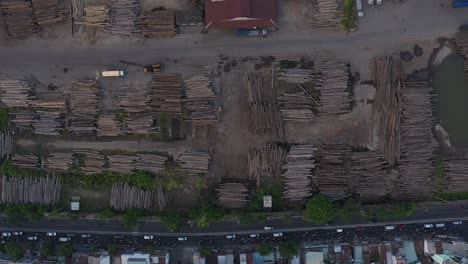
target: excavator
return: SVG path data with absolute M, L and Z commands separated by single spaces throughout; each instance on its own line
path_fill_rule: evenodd
M 120 62 L 128 65 L 142 68 L 144 73 L 149 72 L 163 72 L 164 68 L 164 64 L 155 64 L 145 65 L 137 63 L 127 61 L 123 61 L 121 60 Z

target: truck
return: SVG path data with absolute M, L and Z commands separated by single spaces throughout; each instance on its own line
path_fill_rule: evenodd
M 267 34 L 267 30 L 265 29 L 255 29 L 240 28 L 242 29 L 238 29 L 237 34 L 239 36 L 261 36 L 265 38 L 266 38 Z
M 126 73 L 124 70 L 112 70 L 108 71 L 102 71 L 102 77 L 124 77 Z
M 453 2 L 453 7 L 456 8 L 464 7 L 468 7 L 468 1 L 466 0 L 457 0 Z
M 362 7 L 362 0 L 356 0 L 356 4 L 357 16 L 359 17 L 363 17 L 364 15 Z

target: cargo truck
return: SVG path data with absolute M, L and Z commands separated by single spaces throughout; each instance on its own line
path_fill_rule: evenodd
M 357 16 L 359 17 L 363 17 L 364 13 L 363 14 L 362 4 L 362 0 L 356 0 L 356 4 Z
M 124 70 L 114 70 L 110 71 L 102 71 L 102 77 L 124 77 L 126 73 Z

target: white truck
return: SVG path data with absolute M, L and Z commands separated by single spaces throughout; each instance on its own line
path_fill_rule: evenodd
M 359 17 L 363 17 L 364 15 L 364 13 L 362 7 L 362 0 L 356 0 L 356 4 L 357 16 Z
M 101 75 L 103 76 L 101 77 L 124 77 L 126 73 L 124 70 L 113 70 L 109 71 L 102 71 Z

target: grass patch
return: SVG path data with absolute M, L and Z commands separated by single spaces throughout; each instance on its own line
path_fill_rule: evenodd
M 3 131 L 7 130 L 9 127 L 9 110 L 7 109 L 0 109 L 0 130 Z
M 434 195 L 434 197 L 438 198 L 440 201 L 440 199 L 448 201 L 464 200 L 468 200 L 468 192 L 460 192 L 452 193 L 442 192 Z
M 345 31 L 351 31 L 355 29 L 356 27 L 356 17 L 355 0 L 344 0 L 343 3 L 342 14 L 341 23 Z

